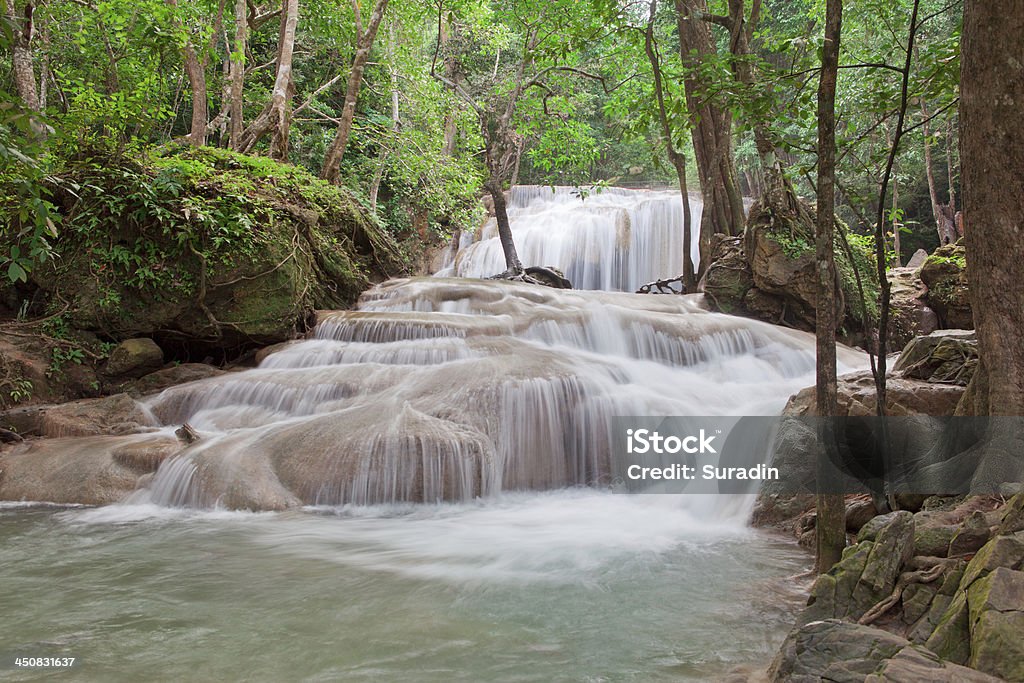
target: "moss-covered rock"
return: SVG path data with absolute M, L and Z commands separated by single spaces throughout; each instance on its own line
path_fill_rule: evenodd
M 940 247 L 926 259 L 920 270 L 920 278 L 928 288 L 927 302 L 938 314 L 942 328 L 973 329 L 974 325 L 970 302 L 966 270 L 965 248 L 961 242 Z
M 60 238 L 53 244 L 57 257 L 32 273 L 32 280 L 53 302 L 66 302 L 68 325 L 115 340 L 143 336 L 152 337 L 163 347 L 182 345 L 195 352 L 278 342 L 305 328 L 315 308 L 339 308 L 351 304 L 371 280 L 402 272 L 403 260 L 390 236 L 368 214 L 350 192 L 317 179 L 304 170 L 259 157 L 252 157 L 212 148 L 141 149 L 129 158 L 87 151 L 61 169 L 62 187 L 79 187 L 77 193 L 57 192 L 63 216 Z

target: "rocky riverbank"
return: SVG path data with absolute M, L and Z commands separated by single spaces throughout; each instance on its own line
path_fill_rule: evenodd
M 846 525 L 851 540 L 840 562 L 813 583 L 806 606 L 771 666 L 768 677 L 773 681 L 1024 681 L 1024 492 L 1013 495 L 895 495 L 884 502 L 897 509 L 880 515 L 875 500 L 865 494 L 847 496 Z M 917 416 L 925 433 L 935 417 L 970 414 L 977 361 L 976 345 L 972 333 L 946 330 L 914 339 L 904 350 L 890 377 L 887 407 L 890 415 Z M 793 534 L 808 548 L 815 544 L 814 496 L 792 496 L 768 486 L 762 491 L 754 515 L 754 524 Z M 874 390 L 869 372 L 840 378 L 840 412 L 848 417 L 874 414 Z M 784 439 L 776 457 L 796 468 L 807 459 L 808 443 L 798 435 Z M 794 395 L 786 409 L 787 415 L 800 416 L 813 412 L 813 388 Z

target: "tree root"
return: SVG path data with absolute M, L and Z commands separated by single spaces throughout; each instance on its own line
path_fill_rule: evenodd
M 643 285 L 634 293 L 641 294 L 649 294 L 653 293 L 662 294 L 686 294 L 687 292 L 684 283 L 684 276 L 680 275 L 674 278 L 660 279 Z M 671 286 L 678 283 L 681 287 L 678 291 Z M 653 291 L 656 287 L 657 292 Z
M 858 621 L 858 625 L 870 625 L 886 613 L 899 602 L 907 588 L 914 584 L 925 584 L 933 582 L 941 576 L 951 566 L 960 560 L 960 558 L 946 558 L 920 557 L 912 559 L 908 566 L 920 566 L 913 571 L 905 572 L 901 574 L 891 594 L 887 597 L 870 608 Z M 931 565 L 926 567 L 919 565 Z

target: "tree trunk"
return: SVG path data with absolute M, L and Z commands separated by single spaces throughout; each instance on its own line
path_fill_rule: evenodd
M 684 154 L 676 150 L 673 143 L 671 127 L 665 102 L 660 59 L 654 41 L 654 28 L 657 11 L 657 0 L 650 0 L 648 21 L 645 34 L 645 51 L 652 69 L 653 82 L 657 105 L 662 138 L 670 161 L 675 169 L 680 190 L 683 215 L 683 285 L 685 292 L 696 292 L 697 284 L 691 256 L 692 238 L 692 220 L 686 174 L 686 160 Z
M 709 95 L 711 89 L 693 68 L 699 65 L 702 56 L 716 53 L 709 26 L 698 16 L 707 9 L 705 0 L 675 0 L 680 48 L 680 56 L 684 65 L 691 68 L 684 84 L 687 105 L 691 116 L 698 120 L 691 130 L 691 135 L 703 199 L 703 207 L 700 231 L 700 274 L 705 273 L 710 257 L 710 242 L 713 234 L 742 235 L 745 219 L 742 197 L 735 167 L 731 131 L 732 117 L 729 111 L 716 106 Z
M 247 5 L 246 0 L 236 0 L 235 7 L 235 36 L 233 49 L 230 58 L 230 107 L 229 111 L 230 119 L 229 145 L 232 150 L 239 150 L 240 140 L 244 128 L 243 111 L 244 73 L 247 36 Z
M 250 152 L 262 137 L 273 131 L 273 139 L 270 152 L 272 157 L 282 159 L 286 158 L 290 121 L 290 105 L 294 90 L 292 79 L 292 69 L 296 27 L 298 18 L 298 0 L 282 0 L 282 7 L 275 80 L 271 95 L 271 100 L 260 114 L 240 136 L 239 151 Z
M 521 274 L 523 270 L 513 239 L 508 215 L 505 197 L 501 182 L 492 177 L 485 183 L 485 188 L 492 197 L 499 237 L 506 263 L 506 274 L 512 276 Z
M 11 24 L 11 47 L 13 78 L 16 90 L 25 107 L 30 110 L 36 112 L 40 111 L 40 105 L 34 71 L 32 49 L 31 45 L 35 30 L 33 17 L 34 7 L 32 2 L 25 3 L 20 15 L 13 1 L 8 7 L 8 18 Z
M 183 49 L 185 68 L 192 96 L 192 109 L 190 131 L 188 138 L 190 144 L 194 146 L 202 146 L 206 144 L 206 132 L 208 117 L 208 101 L 205 71 L 194 49 L 190 44 L 186 44 Z
M 370 22 L 364 31 L 362 30 L 357 1 L 353 3 L 356 17 L 357 37 L 355 51 L 348 80 L 342 113 L 334 139 L 326 152 L 320 176 L 329 182 L 336 183 L 338 179 L 341 161 L 344 155 L 352 130 L 358 97 L 361 87 L 363 75 L 378 29 L 388 4 L 388 0 L 377 0 L 370 18 Z
M 1020 106 L 1024 99 L 1024 64 L 1019 57 L 1020 46 L 1024 43 L 1024 0 L 968 0 L 965 5 L 963 28 L 960 115 L 961 200 L 964 219 L 968 278 L 982 366 L 988 369 L 988 406 L 992 415 L 1024 415 L 1024 346 L 1019 338 L 1024 326 L 1024 282 L 1019 271 L 1024 260 L 1024 221 L 1020 203 L 1024 193 L 1024 140 L 1019 131 Z
M 940 245 L 945 245 L 956 241 L 956 230 L 951 209 L 941 203 L 938 194 L 932 161 L 931 129 L 929 119 L 929 113 L 924 98 L 921 98 L 920 107 L 923 119 L 924 153 L 926 175 L 932 211 L 935 222 Z
M 817 413 L 821 420 L 822 451 L 818 458 L 826 458 L 826 452 L 834 448 L 834 417 L 838 414 L 837 395 L 836 325 L 836 277 L 833 246 L 835 186 L 835 99 L 842 17 L 842 0 L 827 0 L 825 38 L 822 51 L 822 65 L 818 94 L 818 161 L 816 239 L 816 256 L 818 294 L 816 312 L 816 391 Z M 843 495 L 819 491 L 817 498 L 816 534 L 817 538 L 817 571 L 822 574 L 840 560 L 845 543 L 845 509 Z

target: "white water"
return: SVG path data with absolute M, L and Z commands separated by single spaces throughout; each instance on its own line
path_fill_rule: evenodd
M 187 420 L 203 438 L 171 459 L 123 505 L 70 510 L 0 505 L 0 583 L 0 656 L 79 656 L 78 680 L 364 680 L 481 681 L 716 680 L 737 663 L 765 664 L 787 628 L 801 596 L 792 577 L 807 561 L 794 547 L 744 528 L 751 500 L 728 496 L 617 495 L 607 492 L 609 428 L 614 415 L 776 415 L 790 395 L 813 381 L 814 340 L 807 334 L 703 310 L 700 298 L 557 290 L 511 283 L 433 278 L 393 281 L 365 293 L 358 310 L 326 314 L 312 336 L 268 357 L 260 367 L 169 389 L 147 403 L 161 425 L 155 435 L 53 441 L 99 462 L 116 462 L 122 447 L 166 446 L 174 429 Z M 679 271 L 669 262 L 615 281 L 599 244 L 595 205 L 559 195 L 526 203 L 546 224 L 520 246 L 549 241 L 560 249 L 595 254 L 567 265 L 543 254 L 534 263 L 561 266 L 580 283 L 619 289 Z M 653 229 L 631 231 L 628 261 L 671 251 Z M 622 204 L 611 213 L 642 215 L 648 195 L 609 192 L 602 201 Z M 849 368 L 864 363 L 858 354 L 842 349 L 839 362 Z
M 577 289 L 635 292 L 642 285 L 658 279 L 675 277 L 683 271 L 683 221 L 682 204 L 679 191 L 663 190 L 656 191 L 610 188 L 588 194 L 584 200 L 574 189 L 533 186 L 517 186 L 511 190 L 508 203 L 509 219 L 520 259 L 525 266 L 554 266 L 562 270 Z M 505 262 L 494 219 L 490 219 L 478 233 L 463 233 L 457 253 L 438 274 L 443 276 L 486 277 L 505 271 Z M 700 225 L 702 205 L 699 195 L 691 194 L 692 227 Z M 699 262 L 698 227 L 693 227 L 691 257 L 695 265 Z

